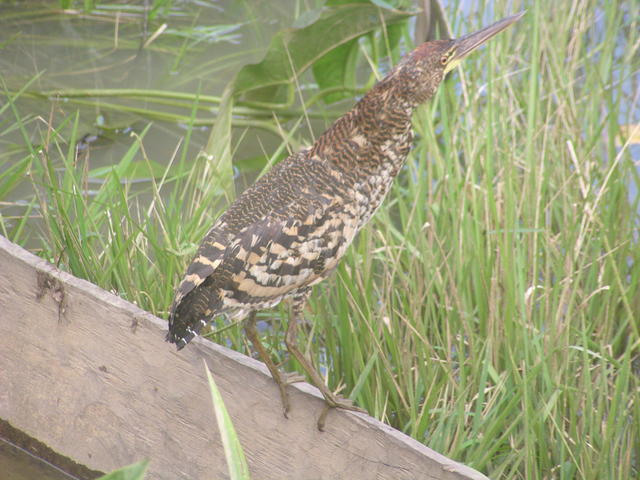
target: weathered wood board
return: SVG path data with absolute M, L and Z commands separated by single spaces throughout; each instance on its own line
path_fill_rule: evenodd
M 416 441 L 365 415 L 341 411 L 330 411 L 324 433 L 317 430 L 315 423 L 323 405 L 317 390 L 306 383 L 291 387 L 292 410 L 289 419 L 283 418 L 278 391 L 262 363 L 211 342 L 197 339 L 180 352 L 164 341 L 166 322 L 91 284 L 63 272 L 0 236 L 0 417 L 60 453 L 97 470 L 108 471 L 146 458 L 150 459 L 149 479 L 224 479 L 228 475 L 203 366 L 203 359 L 213 372 L 246 453 L 252 479 L 482 479 L 486 477 L 431 450 Z

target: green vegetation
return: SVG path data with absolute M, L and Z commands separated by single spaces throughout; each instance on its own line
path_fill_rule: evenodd
M 639 135 L 640 3 L 585 0 L 564 4 L 546 0 L 531 3 L 527 16 L 467 60 L 441 87 L 435 99 L 415 116 L 418 143 L 382 208 L 355 242 L 334 276 L 316 288 L 308 314 L 307 351 L 323 368 L 332 389 L 344 384 L 344 393 L 374 415 L 437 450 L 496 479 L 621 479 L 638 478 L 640 434 L 640 209 L 638 155 L 630 140 Z M 260 74 L 255 67 L 240 73 L 244 91 L 250 83 L 262 88 L 242 97 L 215 97 L 132 91 L 110 91 L 123 106 L 131 96 L 147 101 L 149 111 L 180 116 L 185 136 L 165 158 L 149 157 L 144 145 L 149 125 L 133 134 L 126 150 L 110 168 L 95 168 L 76 149 L 83 133 L 80 114 L 69 114 L 37 130 L 37 117 L 24 111 L 23 103 L 38 97 L 39 75 L 19 87 L 0 86 L 0 234 L 33 249 L 62 268 L 108 289 L 164 318 L 174 289 L 200 240 L 233 192 L 231 160 L 254 175 L 311 138 L 307 125 L 310 119 L 333 119 L 341 105 L 325 105 L 372 83 L 374 72 L 364 79 L 355 72 L 356 60 L 373 72 L 412 43 L 406 22 L 364 35 L 364 40 L 334 41 L 329 54 L 348 60 L 346 69 L 322 77 L 319 68 L 302 59 L 293 84 L 270 85 L 250 76 Z M 280 147 L 243 165 L 234 152 L 254 131 L 239 130 L 250 125 L 279 134 Z M 510 13 L 511 3 L 497 0 L 483 17 L 463 14 L 456 2 L 446 8 L 455 32 L 464 34 Z M 272 323 L 265 340 L 289 370 L 300 370 L 284 351 L 284 308 L 263 314 L 259 318 Z M 203 112 L 215 104 L 216 129 L 204 155 L 192 155 L 192 136 Z M 217 320 L 214 339 L 250 353 L 240 327 Z M 109 110 L 99 92 L 65 92 L 63 96 Z M 25 202 L 15 203 L 11 193 L 30 184 L 34 189 Z M 301 1 L 297 11 L 311 26 L 316 19 Z M 3 139 L 21 131 L 22 143 L 17 145 Z M 183 61 L 184 50 L 177 50 L 174 59 Z
M 233 480 L 249 480 L 250 476 L 246 459 L 238 437 L 221 395 L 208 367 L 205 362 L 205 369 L 210 389 L 215 414 L 224 450 L 230 478 Z
M 148 466 L 149 461 L 142 461 L 137 463 L 118 469 L 100 477 L 98 480 L 143 480 Z
M 208 381 L 215 415 L 219 430 L 223 446 L 231 480 L 250 480 L 247 462 L 241 445 L 238 437 L 221 395 L 206 363 L 203 363 Z M 116 470 L 102 476 L 97 480 L 144 480 L 149 461 L 145 460 Z

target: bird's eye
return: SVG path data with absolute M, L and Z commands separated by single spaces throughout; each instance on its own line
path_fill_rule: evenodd
M 442 55 L 440 59 L 440 63 L 443 65 L 446 65 L 449 59 L 449 53 Z

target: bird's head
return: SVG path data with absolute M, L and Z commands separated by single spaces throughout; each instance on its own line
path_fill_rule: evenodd
M 415 105 L 421 104 L 433 96 L 438 86 L 446 74 L 458 66 L 465 57 L 523 16 L 525 12 L 521 12 L 515 15 L 508 17 L 480 30 L 457 39 L 439 40 L 427 42 L 420 45 L 404 57 L 388 78 L 393 78 L 396 88 L 396 93 L 401 95 L 411 103 Z

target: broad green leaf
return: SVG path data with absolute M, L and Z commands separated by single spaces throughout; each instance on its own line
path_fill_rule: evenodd
M 353 96 L 352 92 L 347 90 L 356 88 L 356 71 L 359 55 L 360 44 L 359 39 L 354 39 L 333 49 L 315 62 L 312 67 L 314 77 L 321 90 L 340 88 L 344 90 L 328 94 L 322 99 L 327 103 L 332 103 Z M 390 54 L 395 64 L 398 59 L 398 46 L 404 27 L 402 23 L 397 23 L 390 25 L 381 25 L 383 32 L 370 31 L 367 35 L 376 46 L 373 55 L 375 60 L 379 54 L 386 56 Z M 336 1 L 328 3 L 335 6 Z
M 320 89 L 323 90 L 336 87 L 355 87 L 355 72 L 357 64 L 358 55 L 358 39 L 354 39 L 346 43 L 337 47 L 326 54 L 319 59 L 313 64 L 312 71 Z M 352 92 L 344 91 L 340 91 L 324 96 L 324 102 L 329 103 L 338 101 L 348 96 L 353 96 Z
M 323 11 L 323 7 L 320 7 L 304 12 L 299 16 L 295 19 L 291 26 L 296 29 L 301 29 L 311 25 L 317 21 L 321 16 Z
M 259 63 L 245 66 L 240 71 L 235 82 L 235 93 L 243 93 L 257 89 L 262 89 L 290 83 L 318 60 L 332 50 L 357 38 L 379 27 L 383 23 L 388 25 L 396 23 L 409 17 L 411 13 L 377 7 L 370 4 L 351 4 L 325 7 L 317 21 L 303 28 L 281 30 L 272 40 L 264 59 Z
M 148 459 L 140 462 L 121 468 L 98 478 L 97 480 L 143 480 L 146 470 L 148 466 Z
M 390 56 L 393 64 L 396 64 L 400 58 L 399 44 L 403 34 L 403 26 L 400 24 L 396 24 L 387 26 L 385 34 L 379 37 L 381 55 Z

